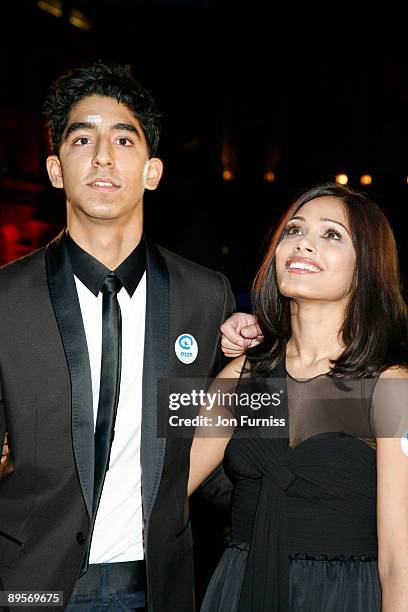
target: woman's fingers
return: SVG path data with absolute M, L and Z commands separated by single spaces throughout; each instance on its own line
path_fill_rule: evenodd
M 6 432 L 3 444 L 0 462 L 4 464 L 7 460 L 10 452 L 8 443 L 8 439 L 7 432 Z

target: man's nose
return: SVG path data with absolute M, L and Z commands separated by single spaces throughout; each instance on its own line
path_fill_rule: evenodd
M 93 163 L 94 167 L 101 166 L 105 166 L 112 167 L 114 164 L 114 157 L 113 153 L 112 146 L 108 141 L 104 139 L 100 139 L 97 143 L 94 154 Z

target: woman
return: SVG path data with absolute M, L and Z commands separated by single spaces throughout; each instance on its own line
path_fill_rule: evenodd
M 285 380 L 288 397 L 289 438 L 230 438 L 196 437 L 192 445 L 189 490 L 193 491 L 225 456 L 225 467 L 234 484 L 231 539 L 207 590 L 202 609 L 207 612 L 320 611 L 402 612 L 408 610 L 408 459 L 401 449 L 401 433 L 386 427 L 389 409 L 404 423 L 408 400 L 405 390 L 408 382 L 407 355 L 407 308 L 401 295 L 395 242 L 389 225 L 381 210 L 364 195 L 333 183 L 310 189 L 287 211 L 274 235 L 254 283 L 255 313 L 264 338 L 261 344 L 228 364 L 218 377 Z M 349 409 L 335 411 L 342 425 L 325 422 L 333 391 L 347 398 L 345 381 L 360 382 L 361 398 Z M 385 391 L 378 380 L 390 382 Z

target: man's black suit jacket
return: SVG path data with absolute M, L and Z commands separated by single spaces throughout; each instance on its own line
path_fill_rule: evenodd
M 0 481 L 0 590 L 25 590 L 62 591 L 67 605 L 78 574 L 89 530 L 92 499 L 94 434 L 90 364 L 80 308 L 70 262 L 60 233 L 49 245 L 0 269 L 0 396 L 10 440 L 14 472 Z M 142 431 L 141 449 L 145 555 L 147 564 L 149 612 L 190 612 L 194 606 L 191 534 L 186 496 L 190 440 L 158 438 L 156 434 L 156 382 L 159 377 L 205 377 L 214 375 L 219 367 L 219 326 L 233 310 L 234 302 L 229 284 L 223 275 L 188 261 L 147 241 L 147 291 L 143 383 Z M 199 345 L 198 357 L 189 366 L 179 361 L 174 350 L 175 340 L 182 333 L 192 333 Z

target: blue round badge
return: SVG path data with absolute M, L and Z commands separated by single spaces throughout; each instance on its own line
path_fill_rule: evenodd
M 189 364 L 193 362 L 196 358 L 198 354 L 198 345 L 195 339 L 191 334 L 187 333 L 183 333 L 176 339 L 175 346 L 175 352 L 178 358 L 182 363 Z

